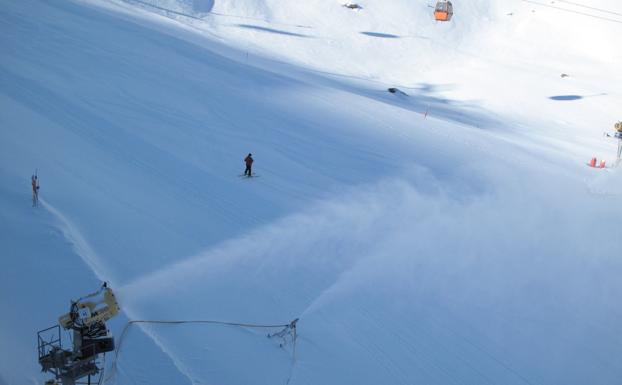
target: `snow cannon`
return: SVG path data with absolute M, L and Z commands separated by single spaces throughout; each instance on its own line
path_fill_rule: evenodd
M 107 327 L 105 322 L 117 315 L 121 310 L 112 291 L 105 282 L 98 291 L 71 302 L 69 312 L 59 317 L 58 324 L 38 332 L 38 359 L 43 372 L 48 372 L 54 375 L 54 379 L 46 381 L 45 385 L 74 385 L 79 383 L 90 384 L 100 384 L 103 379 L 104 359 L 106 353 L 115 350 L 114 339 Z M 73 335 L 71 339 L 72 347 L 63 349 L 63 339 L 61 335 L 61 328 L 67 331 L 71 331 Z
M 59 317 L 59 325 L 66 329 L 72 329 L 77 325 L 86 326 L 90 326 L 100 322 L 104 322 L 112 318 L 119 312 L 119 307 L 115 297 L 111 289 L 105 285 L 98 292 L 90 294 L 72 303 L 70 312 Z

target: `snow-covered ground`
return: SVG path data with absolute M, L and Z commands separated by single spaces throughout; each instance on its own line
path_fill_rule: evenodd
M 613 162 L 616 142 L 603 136 L 622 115 L 622 52 L 616 39 L 622 31 L 622 8 L 616 0 L 539 1 L 455 0 L 455 18 L 449 23 L 434 22 L 429 1 L 361 0 L 362 9 L 352 10 L 333 0 L 145 0 L 5 1 L 0 2 L 0 235 L 2 269 L 0 273 L 0 385 L 43 384 L 36 357 L 35 335 L 67 310 L 69 300 L 93 291 L 105 279 L 117 292 L 124 314 L 108 323 L 117 337 L 129 319 L 211 320 L 280 325 L 300 316 L 296 350 L 265 337 L 266 330 L 215 325 L 140 325 L 128 329 L 109 384 L 618 384 L 622 375 L 622 241 L 618 236 L 622 215 L 622 175 L 619 169 L 594 170 L 585 165 L 592 156 Z M 41 207 L 30 208 L 29 178 L 36 168 L 41 181 Z M 254 153 L 256 178 L 241 178 L 244 155 Z

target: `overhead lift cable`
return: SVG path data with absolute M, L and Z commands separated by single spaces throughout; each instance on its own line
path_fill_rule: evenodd
M 622 24 L 622 19 L 614 19 L 606 17 L 596 15 L 584 12 L 578 11 L 557 6 L 542 3 L 537 1 L 529 0 L 523 0 L 523 2 L 529 3 L 540 6 L 554 9 L 567 12 L 598 19 L 608 21 Z M 616 13 L 611 12 L 612 15 Z
M 622 13 L 617 12 L 604 9 L 586 5 L 581 4 L 573 1 L 563 0 L 556 0 L 557 2 L 570 4 L 571 5 L 588 9 L 598 11 L 598 12 L 610 14 L 618 16 L 622 16 Z

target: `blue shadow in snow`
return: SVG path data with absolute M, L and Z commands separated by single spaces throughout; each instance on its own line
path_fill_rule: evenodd
M 553 96 L 549 97 L 549 99 L 559 101 L 569 101 L 583 99 L 583 96 L 577 95 L 559 95 L 557 96 Z
M 387 104 L 424 115 L 427 110 L 428 116 L 443 120 L 462 124 L 481 129 L 501 128 L 505 126 L 502 119 L 492 112 L 482 109 L 475 100 L 471 103 L 451 100 L 440 95 L 445 90 L 452 89 L 452 85 L 422 83 L 416 87 L 402 87 L 395 94 L 384 90 L 375 90 L 363 87 L 351 86 L 351 92 L 377 100 Z
M 383 33 L 371 32 L 360 32 L 361 34 L 374 37 L 385 38 L 387 38 L 396 39 L 401 37 L 396 35 Z
M 209 12 L 213 9 L 214 5 L 214 0 L 193 0 L 193 10 L 196 12 L 203 12 L 207 13 Z
M 201 18 L 195 15 L 188 14 L 163 7 L 140 0 L 124 0 L 127 2 L 135 5 L 139 5 L 151 10 L 157 13 L 165 15 L 167 17 L 171 17 L 171 15 L 181 16 L 194 19 L 201 20 Z M 195 1 L 193 4 L 193 10 L 196 12 L 203 12 L 208 13 L 213 7 L 213 0 L 205 0 L 203 1 Z
M 306 38 L 310 38 L 311 36 L 296 33 L 280 30 L 264 27 L 254 25 L 246 24 L 239 24 L 236 26 L 243 28 L 252 29 L 261 31 L 266 32 L 278 34 L 290 36 Z

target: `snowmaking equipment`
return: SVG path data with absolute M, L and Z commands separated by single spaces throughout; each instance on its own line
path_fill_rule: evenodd
M 102 384 L 105 353 L 115 350 L 114 339 L 107 327 L 105 322 L 117 315 L 120 309 L 112 290 L 104 283 L 98 291 L 87 295 L 75 301 L 71 301 L 69 312 L 59 317 L 58 324 L 38 332 L 38 359 L 43 372 L 48 372 L 54 375 L 53 379 L 46 381 L 45 385 L 51 385 Z M 61 328 L 72 333 L 71 347 L 63 348 L 63 339 L 61 335 Z

